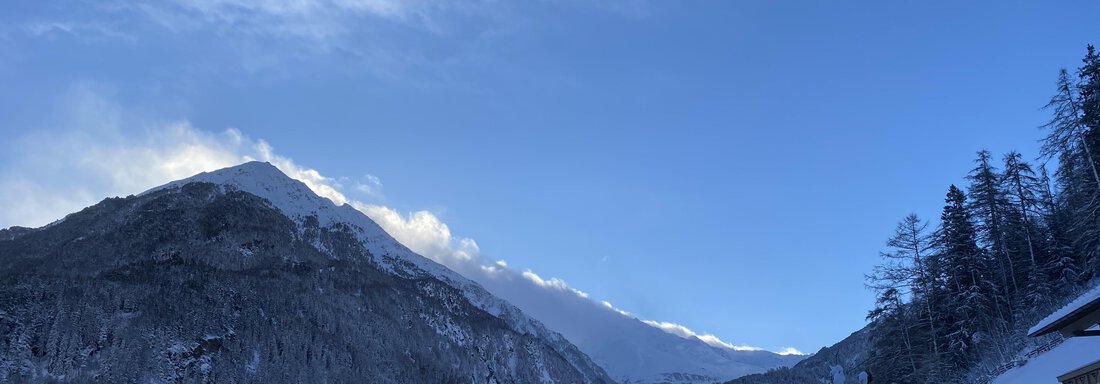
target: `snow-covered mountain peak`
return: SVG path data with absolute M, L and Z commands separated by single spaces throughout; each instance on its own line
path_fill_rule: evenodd
M 316 194 L 305 184 L 288 176 L 269 162 L 251 161 L 239 165 L 208 172 L 204 172 L 188 178 L 172 182 L 152 189 L 144 193 L 177 187 L 193 182 L 203 182 L 232 187 L 234 189 L 250 193 L 268 200 L 275 207 L 291 218 L 297 218 L 309 216 L 317 216 L 322 225 L 328 224 L 335 220 L 348 219 L 333 201 Z
M 437 265 L 429 265 L 424 262 L 435 264 L 413 253 L 401 245 L 372 220 L 348 204 L 338 205 L 330 199 L 320 196 L 301 181 L 292 178 L 268 162 L 251 161 L 239 165 L 202 173 L 157 187 L 143 193 L 147 194 L 156 191 L 175 188 L 194 182 L 200 182 L 216 184 L 228 189 L 250 193 L 267 200 L 274 207 L 293 220 L 302 223 L 309 217 L 315 217 L 322 228 L 339 223 L 348 225 L 375 255 L 400 253 L 405 259 L 435 274 L 443 273 L 444 267 Z
M 202 173 L 157 187 L 143 193 L 147 194 L 156 191 L 178 188 L 190 183 L 197 182 L 217 184 L 227 189 L 250 193 L 266 200 L 285 215 L 301 224 L 309 217 L 315 217 L 322 228 L 337 224 L 348 225 L 383 266 L 393 271 L 395 260 L 409 262 L 426 272 L 458 282 L 462 285 L 475 284 L 439 264 L 413 252 L 402 245 L 366 215 L 348 204 L 338 206 L 331 200 L 317 194 L 301 181 L 291 178 L 269 162 L 251 161 L 239 165 Z

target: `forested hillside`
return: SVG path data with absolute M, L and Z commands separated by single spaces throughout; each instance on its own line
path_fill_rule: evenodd
M 823 348 L 790 368 L 784 367 L 771 370 L 765 373 L 748 375 L 728 382 L 727 384 L 766 384 L 789 383 L 827 383 L 836 381 L 842 377 L 840 383 L 856 383 L 865 361 L 868 348 L 868 328 L 866 327 L 853 333 L 841 341 L 831 346 Z

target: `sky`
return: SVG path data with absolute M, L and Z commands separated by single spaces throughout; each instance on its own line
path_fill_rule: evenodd
M 1098 43 L 1100 3 L 1082 1 L 904 2 L 573 0 L 490 1 L 386 0 L 217 0 L 60 2 L 16 0 L 0 12 L 0 170 L 0 227 L 42 225 L 109 196 L 137 193 L 164 182 L 246 158 L 279 160 L 373 208 L 373 217 L 425 252 L 464 252 L 565 285 L 644 320 L 678 325 L 737 346 L 813 352 L 862 327 L 874 296 L 863 285 L 896 222 L 910 212 L 936 219 L 949 184 L 962 183 L 977 150 L 1018 151 L 1033 159 L 1058 68 L 1077 68 L 1088 43 Z

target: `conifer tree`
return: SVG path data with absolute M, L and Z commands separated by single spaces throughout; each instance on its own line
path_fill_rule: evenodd
M 1040 240 L 1046 238 L 1036 218 L 1039 209 L 1040 181 L 1031 167 L 1018 152 L 1012 151 L 1004 156 L 1003 187 L 1006 199 L 1010 206 L 1006 229 L 1008 257 L 1018 266 L 1022 265 L 1025 272 L 1021 277 L 1027 280 L 1023 297 L 1026 307 L 1014 306 L 1018 311 L 1039 306 L 1045 307 L 1051 296 L 1047 266 L 1047 253 Z
M 1083 122 L 1082 111 L 1076 91 L 1079 87 L 1072 80 L 1067 70 L 1062 68 L 1056 82 L 1056 91 L 1044 108 L 1052 111 L 1053 115 L 1050 121 L 1041 127 L 1048 130 L 1048 135 L 1042 140 L 1041 153 L 1045 158 L 1059 157 L 1063 167 L 1076 164 L 1077 157 L 1082 157 L 1083 162 L 1089 169 L 1092 183 L 1100 186 L 1100 170 L 1097 169 L 1097 165 L 1092 159 L 1092 151 L 1086 144 L 1085 140 L 1087 128 Z
M 910 214 L 898 223 L 893 236 L 887 240 L 888 251 L 879 253 L 884 262 L 876 266 L 874 274 L 866 276 L 869 288 L 880 292 L 888 288 L 892 288 L 898 291 L 900 295 L 907 296 L 929 282 L 922 265 L 930 247 L 930 240 L 927 230 L 928 224 L 924 222 L 915 214 Z
M 1082 66 L 1078 69 L 1076 82 L 1070 78 L 1068 71 L 1061 69 L 1056 86 L 1056 92 L 1045 108 L 1053 110 L 1052 120 L 1042 127 L 1049 129 L 1043 142 L 1042 153 L 1047 159 L 1057 156 L 1059 160 L 1058 181 L 1063 194 L 1061 200 L 1073 221 L 1067 224 L 1066 230 L 1075 252 L 1085 261 L 1084 278 L 1090 278 L 1100 273 L 1100 161 L 1100 85 L 1100 57 L 1093 46 L 1089 44 Z
M 1097 131 L 1100 127 L 1100 55 L 1090 43 L 1087 47 L 1086 57 L 1082 59 L 1084 65 L 1079 68 L 1078 76 L 1080 81 L 1077 85 L 1080 98 L 1080 103 L 1082 123 L 1089 131 L 1089 136 L 1095 136 L 1099 135 Z M 1090 137 L 1090 144 L 1095 141 Z M 1097 147 L 1089 145 L 1094 149 Z
M 1046 248 L 1048 255 L 1047 264 L 1042 268 L 1047 272 L 1052 290 L 1052 295 L 1062 295 L 1075 290 L 1081 275 L 1081 267 L 1083 262 L 1075 255 L 1068 230 L 1072 222 L 1071 216 L 1063 204 L 1059 204 L 1056 200 L 1047 169 L 1045 165 L 1040 167 L 1040 201 L 1043 220 Z M 1068 192 L 1063 190 L 1063 194 Z
M 892 287 L 887 287 L 880 292 L 877 299 L 875 308 L 867 314 L 867 319 L 873 322 L 870 335 L 873 352 L 869 359 L 868 365 L 870 370 L 882 376 L 891 378 L 894 382 L 920 382 L 912 379 L 918 372 L 918 352 L 908 319 L 907 306 L 903 304 L 902 295 L 898 290 Z
M 958 369 L 965 368 L 975 359 L 978 345 L 993 330 L 1003 328 L 1003 317 L 1000 313 L 997 285 L 991 280 L 992 270 L 991 261 L 984 250 L 977 245 L 977 232 L 968 211 L 966 195 L 953 184 L 949 189 L 941 219 L 941 227 L 937 234 L 935 242 L 945 270 L 945 286 L 947 297 L 947 306 L 951 319 L 947 333 L 948 352 L 952 364 Z
M 880 253 L 883 263 L 875 267 L 875 273 L 867 276 L 868 287 L 876 292 L 877 299 L 875 308 L 868 314 L 868 319 L 874 321 L 870 336 L 874 350 L 882 352 L 871 355 L 869 365 L 873 371 L 888 375 L 899 382 L 923 382 L 939 363 L 941 341 L 937 337 L 937 323 L 941 321 L 940 316 L 933 304 L 936 300 L 937 280 L 933 272 L 931 253 L 931 238 L 927 231 L 928 224 L 914 214 L 910 214 L 897 224 L 894 235 L 886 242 L 890 250 Z M 907 296 L 909 303 L 902 303 Z
M 969 190 L 970 202 L 965 206 L 975 220 L 976 240 L 985 247 L 989 255 L 996 261 L 998 268 L 997 276 L 1000 280 L 999 286 L 1005 287 L 1005 296 L 1010 296 L 1019 290 L 1016 267 L 1014 261 L 1008 253 L 1008 241 L 1006 237 L 1006 217 L 1010 209 L 1001 185 L 1001 176 L 992 164 L 992 154 L 985 149 L 977 153 L 978 157 L 975 161 L 976 165 L 966 177 L 970 182 Z
M 1039 178 L 1029 164 L 1022 160 L 1022 155 L 1014 150 L 1004 156 L 1004 164 L 1003 184 L 1006 202 L 1011 206 L 1011 211 L 1017 221 L 1017 232 L 1023 235 L 1023 244 L 1007 244 L 1021 253 L 1025 253 L 1031 266 L 1037 265 L 1041 262 L 1037 242 L 1033 237 L 1037 234 L 1038 230 L 1035 226 L 1034 216 L 1037 214 L 1040 183 Z

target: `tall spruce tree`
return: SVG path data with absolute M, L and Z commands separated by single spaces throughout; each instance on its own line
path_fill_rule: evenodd
M 951 314 L 946 334 L 950 361 L 956 370 L 965 369 L 974 361 L 983 341 L 992 333 L 1002 331 L 1005 326 L 997 284 L 992 280 L 994 267 L 989 256 L 977 243 L 978 235 L 970 214 L 965 193 L 953 184 L 946 195 L 946 203 L 941 218 L 941 226 L 935 238 L 935 244 L 944 267 L 947 311 Z

